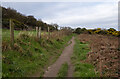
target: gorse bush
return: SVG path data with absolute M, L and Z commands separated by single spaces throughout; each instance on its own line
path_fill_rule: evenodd
M 107 34 L 110 34 L 116 36 L 120 36 L 120 31 L 116 31 L 115 29 L 111 28 L 107 30 Z
M 90 34 L 98 34 L 107 35 L 111 35 L 119 37 L 120 35 L 120 31 L 117 31 L 113 28 L 107 29 L 109 30 L 99 28 L 95 29 L 90 29 L 86 30 L 85 28 L 80 29 L 82 28 L 77 28 L 74 32 L 74 33 L 79 34 L 85 33 Z

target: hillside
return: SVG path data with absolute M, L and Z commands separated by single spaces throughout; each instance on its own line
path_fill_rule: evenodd
M 37 27 L 41 27 L 42 30 L 47 30 L 47 26 L 48 28 L 49 26 L 51 31 L 58 30 L 58 25 L 56 24 L 50 24 L 52 25 L 43 22 L 42 20 L 38 20 L 35 18 L 33 18 L 35 17 L 31 15 L 27 16 L 24 15 L 18 12 L 17 11 L 17 10 L 10 8 L 8 8 L 2 7 L 2 19 L 3 17 L 2 22 L 2 28 L 6 28 L 9 29 L 9 19 L 13 19 L 14 20 L 15 28 L 16 29 L 22 30 L 25 29 L 32 29 L 36 27 L 37 25 Z
M 99 28 L 90 29 L 78 27 L 73 29 L 72 27 L 69 27 L 69 23 L 64 27 L 60 27 L 60 25 L 54 24 L 48 24 L 42 21 L 42 19 L 37 19 L 32 15 L 27 16 L 23 14 L 12 8 L 8 8 L 2 7 L 2 31 L 1 35 L 2 41 L 1 48 L 2 46 L 2 76 L 3 78 L 10 77 L 21 77 L 19 78 L 28 77 L 43 77 L 47 78 L 50 77 L 54 77 L 59 79 L 63 79 L 73 77 L 83 78 L 96 77 L 118 77 L 119 73 L 119 59 L 120 47 L 119 43 L 120 37 L 120 31 L 115 29 L 116 28 L 111 27 L 107 29 Z M 66 24 L 66 20 L 62 20 L 65 22 Z M 74 22 L 74 19 L 73 21 L 70 22 Z M 77 26 L 72 26 L 75 27 Z

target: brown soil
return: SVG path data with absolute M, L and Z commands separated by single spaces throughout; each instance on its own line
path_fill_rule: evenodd
M 74 38 L 74 37 L 70 40 L 71 42 L 72 43 L 68 42 L 71 44 L 66 47 L 65 48 L 62 53 L 60 57 L 59 57 L 55 63 L 48 67 L 48 68 L 45 72 L 44 77 L 57 77 L 57 73 L 58 73 L 61 66 L 63 64 L 66 62 L 68 63 L 68 68 L 69 66 L 68 70 L 68 74 L 67 77 L 72 77 L 73 71 L 73 65 L 71 64 L 71 60 L 70 59 L 73 52 L 73 47 L 75 43 Z

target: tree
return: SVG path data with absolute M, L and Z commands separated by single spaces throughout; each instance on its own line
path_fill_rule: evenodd
M 82 33 L 81 28 L 77 28 L 75 31 L 75 33 L 79 34 Z
M 59 28 L 58 24 L 52 24 L 52 26 L 56 29 L 54 30 L 58 30 L 58 26 Z
M 38 19 L 34 18 L 35 17 L 31 15 L 27 16 L 24 15 L 18 12 L 17 11 L 17 10 L 10 8 L 8 8 L 2 7 L 2 27 L 5 28 L 9 29 L 9 19 L 14 19 L 15 27 L 17 29 L 26 29 L 26 27 L 30 27 L 31 29 L 37 27 L 35 26 L 41 27 L 41 30 L 47 30 L 47 26 L 48 28 L 49 26 L 51 31 L 56 30 L 58 30 L 58 25 L 56 24 L 53 25 L 55 26 L 45 23 L 40 19 L 36 20 Z
M 35 16 L 28 16 L 27 23 L 28 25 L 34 28 L 36 26 L 36 22 L 37 20 L 33 17 Z

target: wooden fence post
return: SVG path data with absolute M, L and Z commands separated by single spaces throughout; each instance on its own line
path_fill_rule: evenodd
M 50 36 L 50 30 L 48 26 L 48 33 Z
M 48 26 L 48 38 L 50 38 L 50 30 Z
M 38 38 L 38 27 L 36 27 L 36 38 Z
M 41 38 L 41 27 L 39 27 L 39 38 Z
M 11 18 L 9 24 L 10 22 L 9 26 L 10 24 L 10 35 L 11 45 L 13 48 L 14 42 L 14 28 L 13 23 Z

